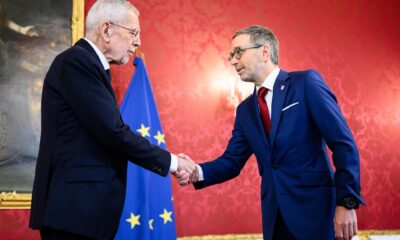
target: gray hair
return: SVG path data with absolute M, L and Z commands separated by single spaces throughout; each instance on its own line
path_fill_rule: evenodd
M 268 45 L 270 50 L 271 60 L 276 66 L 279 62 L 279 42 L 272 30 L 269 29 L 265 27 L 257 25 L 252 26 L 239 30 L 233 35 L 232 39 L 236 38 L 237 36 L 245 34 L 250 35 L 250 42 L 254 44 L 260 45 L 264 45 L 266 42 Z
M 86 18 L 86 31 L 89 32 L 98 26 L 99 26 L 102 21 L 109 21 L 113 22 L 117 24 L 123 24 L 126 18 L 129 11 L 133 11 L 139 17 L 139 11 L 132 4 L 125 0 L 97 0 L 94 5 L 90 9 Z

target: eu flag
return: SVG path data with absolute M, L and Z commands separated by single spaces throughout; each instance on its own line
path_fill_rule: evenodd
M 171 180 L 168 173 L 167 177 L 162 177 L 158 175 L 129 162 L 126 195 L 124 209 L 120 220 L 120 224 L 115 239 L 153 240 L 172 239 L 176 239 L 176 231 L 173 207 Z M 156 105 L 149 80 L 146 69 L 141 58 L 135 58 L 134 63 L 136 67 L 136 71 L 131 81 L 120 108 L 123 121 L 130 126 L 132 130 L 146 138 L 153 144 L 166 150 L 166 146 Z

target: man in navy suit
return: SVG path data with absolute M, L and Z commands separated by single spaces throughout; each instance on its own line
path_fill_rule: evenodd
M 242 102 L 238 107 L 232 136 L 223 155 L 213 161 L 200 164 L 197 172 L 191 176 L 190 182 L 194 182 L 195 189 L 199 189 L 224 182 L 238 176 L 250 155 L 255 154 L 262 179 L 261 184 L 261 194 L 263 229 L 264 239 L 302 239 L 306 240 L 317 239 L 349 239 L 356 234 L 357 228 L 356 208 L 364 202 L 360 194 L 360 176 L 359 155 L 354 139 L 339 107 L 336 98 L 318 72 L 312 70 L 293 72 L 286 72 L 278 67 L 278 41 L 273 32 L 261 26 L 252 26 L 235 32 L 232 41 L 229 62 L 234 66 L 242 81 L 255 83 L 255 89 L 253 94 Z M 327 153 L 327 145 L 331 150 L 336 171 L 333 170 Z M 189 160 L 187 155 L 179 155 Z M 182 180 L 181 185 L 188 183 Z
M 196 167 L 195 163 L 178 158 L 174 155 L 149 143 L 146 139 L 131 131 L 121 118 L 111 83 L 109 71 L 110 64 L 126 64 L 140 43 L 139 11 L 126 0 L 98 0 L 89 11 L 86 21 L 86 36 L 69 49 L 58 55 L 52 64 L 44 81 L 42 101 L 42 123 L 40 147 L 32 195 L 30 228 L 39 229 L 42 239 L 113 239 L 117 229 L 124 203 L 126 182 L 127 163 L 128 159 L 140 166 L 165 177 L 169 172 L 180 170 L 188 176 Z

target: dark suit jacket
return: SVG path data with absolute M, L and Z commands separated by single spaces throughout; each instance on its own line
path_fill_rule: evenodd
M 79 234 L 98 239 L 109 239 L 117 228 L 124 203 L 126 182 L 127 159 L 129 159 L 136 164 L 165 177 L 170 168 L 170 153 L 152 145 L 144 138 L 134 133 L 122 121 L 110 81 L 99 58 L 87 41 L 81 39 L 71 48 L 60 54 L 56 57 L 49 70 L 44 81 L 42 100 L 42 123 L 40 147 L 33 189 L 30 227 L 36 229 L 47 227 Z
M 196 184 L 195 188 L 201 188 L 226 181 L 237 176 L 251 154 L 255 154 L 262 179 L 261 186 L 261 196 L 264 239 L 272 239 L 273 232 L 278 206 L 289 228 L 298 239 L 332 239 L 334 235 L 333 222 L 334 213 L 337 201 L 347 194 L 355 196 L 359 202 L 363 203 L 360 193 L 359 166 L 359 154 L 351 132 L 340 110 L 335 97 L 321 77 L 316 71 L 293 72 L 289 73 L 281 70 L 275 83 L 273 91 L 271 129 L 269 138 L 265 133 L 259 111 L 256 92 L 238 106 L 235 123 L 231 139 L 223 155 L 214 161 L 201 164 L 205 180 Z M 332 150 L 336 173 L 332 169 L 327 152 L 326 145 Z

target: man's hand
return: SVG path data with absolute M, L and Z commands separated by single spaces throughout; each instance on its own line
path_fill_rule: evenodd
M 182 153 L 181 153 L 177 155 L 179 159 L 178 160 L 178 173 L 174 174 L 178 179 L 180 183 L 181 187 L 191 183 L 198 181 L 199 175 L 197 164 L 188 156 Z M 189 174 L 189 178 L 187 179 L 185 174 L 182 172 L 184 171 Z M 179 167 L 182 162 L 182 168 Z
M 357 218 L 356 213 L 354 209 L 349 210 L 344 207 L 340 206 L 337 206 L 335 212 L 334 220 L 335 238 L 339 240 L 348 240 L 352 239 L 352 237 L 356 235 L 357 231 Z
M 194 176 L 198 175 L 197 170 L 196 163 L 192 161 L 189 157 L 182 153 L 177 155 L 178 159 L 178 167 L 177 172 L 173 176 L 177 177 L 179 182 L 181 186 L 184 186 L 192 182 L 190 181 L 193 177 Z
M 180 185 L 183 186 L 187 185 L 188 184 L 190 180 L 190 176 L 187 172 L 183 171 L 179 171 L 178 169 L 178 171 L 173 173 L 173 174 L 177 179 Z

